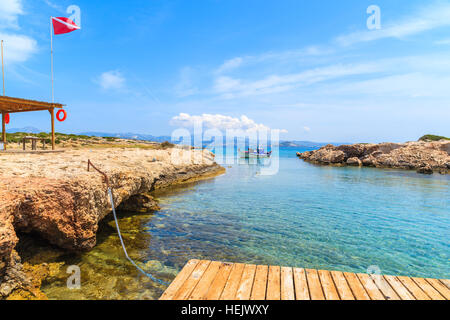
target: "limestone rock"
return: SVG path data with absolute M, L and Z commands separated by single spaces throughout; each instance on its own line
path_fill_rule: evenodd
M 96 234 L 99 222 L 112 211 L 105 182 L 101 175 L 95 171 L 87 171 L 88 158 L 98 167 L 107 173 L 116 206 L 136 195 L 142 194 L 160 188 L 222 173 L 224 169 L 214 162 L 213 154 L 205 150 L 182 150 L 178 148 L 171 148 L 163 150 L 131 149 L 115 149 L 73 150 L 55 154 L 0 154 L 1 163 L 0 170 L 0 294 L 5 295 L 14 290 L 17 283 L 24 283 L 26 277 L 21 270 L 20 258 L 15 257 L 14 249 L 18 241 L 16 232 L 35 233 L 55 245 L 68 250 L 90 250 L 96 243 Z M 155 208 L 155 203 L 148 198 L 137 198 L 146 209 Z
M 312 153 L 310 157 L 309 156 L 309 160 L 329 164 L 334 164 L 343 162 L 345 158 L 345 154 L 343 151 L 332 149 L 325 148 L 319 150 L 315 153 Z
M 351 157 L 353 158 L 350 158 L 346 161 L 347 165 L 352 166 L 362 166 L 362 162 L 359 158 L 355 157 Z
M 433 170 L 430 165 L 425 165 L 417 169 L 417 172 L 423 174 L 433 174 Z
M 147 213 L 155 211 L 160 210 L 158 203 L 153 197 L 147 194 L 139 194 L 132 196 L 121 204 L 118 209 L 119 210 L 134 212 Z
M 393 143 L 344 145 L 336 147 L 332 145 L 328 145 L 318 150 L 298 154 L 299 158 L 315 163 L 324 164 L 339 164 L 356 165 L 357 161 L 352 158 L 357 158 L 361 161 L 363 166 L 407 169 L 413 169 L 424 173 L 432 171 L 438 171 L 442 173 L 448 172 L 450 168 L 450 143 L 445 140 L 430 142 L 423 141 L 413 142 L 408 142 L 403 144 Z

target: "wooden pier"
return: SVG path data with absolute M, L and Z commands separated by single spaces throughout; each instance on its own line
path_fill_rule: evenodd
M 409 277 L 367 274 L 273 266 L 220 262 L 194 259 L 188 262 L 163 294 L 159 300 L 446 300 L 450 299 L 450 280 L 446 279 L 413 278 Z

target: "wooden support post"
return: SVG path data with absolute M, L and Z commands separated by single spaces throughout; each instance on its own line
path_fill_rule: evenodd
M 55 135 L 54 118 L 54 108 L 51 108 L 49 111 L 51 115 L 51 134 L 52 146 L 52 150 L 55 150 Z
M 2 138 L 4 150 L 6 150 L 6 121 L 5 123 L 6 119 L 5 118 L 6 114 L 4 113 L 2 113 Z

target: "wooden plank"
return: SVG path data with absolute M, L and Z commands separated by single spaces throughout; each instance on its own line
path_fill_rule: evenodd
M 371 300 L 385 300 L 385 298 L 381 291 L 378 288 L 372 279 L 368 274 L 364 274 L 358 273 L 356 275 L 360 281 L 369 296 Z
M 344 275 L 342 272 L 335 271 L 331 271 L 331 275 L 333 279 L 338 293 L 341 300 L 355 300 L 355 299 Z
M 268 282 L 267 287 L 267 295 L 266 293 L 267 300 L 280 300 L 281 298 L 281 268 L 278 266 L 269 266 Z
M 449 300 L 450 298 L 450 289 L 438 280 L 436 279 L 426 278 L 425 280 L 432 285 L 434 289 L 435 289 L 447 300 Z
M 221 262 L 220 262 L 215 261 L 211 262 L 201 278 L 192 292 L 189 297 L 188 300 L 201 300 L 205 299 L 207 293 L 211 285 L 211 284 L 216 276 L 221 264 Z
M 322 286 L 320 282 L 319 277 L 317 270 L 313 269 L 305 269 L 311 300 L 325 300 L 325 298 L 324 294 L 322 290 Z
M 282 267 L 281 270 L 281 300 L 295 300 L 294 282 L 292 268 L 288 267 Z
M 174 297 L 173 300 L 185 300 L 189 297 L 191 293 L 195 288 L 195 287 L 200 280 L 204 273 L 207 269 L 211 261 L 203 260 L 201 260 L 197 265 L 193 271 L 180 288 Z
M 410 278 L 429 296 L 432 300 L 445 300 L 445 298 L 424 279 L 422 278 L 418 278 L 412 277 L 414 278 Z
M 207 300 L 218 300 L 220 297 L 224 289 L 232 269 L 233 265 L 234 264 L 228 263 L 222 263 L 216 276 L 212 283 L 210 288 L 205 298 Z
M 355 273 L 344 272 L 343 274 L 346 279 L 349 286 L 352 292 L 352 293 L 356 300 L 370 300 L 370 298 L 364 287 L 360 281 Z
M 340 300 L 340 298 L 335 286 L 330 272 L 325 270 L 319 270 L 318 272 L 323 291 L 327 300 Z
M 191 274 L 192 272 L 199 262 L 199 260 L 195 259 L 191 259 L 193 260 L 188 261 L 184 267 L 165 291 L 161 297 L 160 296 L 160 300 L 172 300 L 175 295 L 180 288 Z
M 394 276 L 385 275 L 384 277 L 397 294 L 402 300 L 415 300 L 415 298 L 401 282 Z
M 34 100 L 20 98 L 5 96 L 1 96 L 0 99 L 0 104 L 9 105 L 11 105 L 15 107 L 27 106 L 31 106 L 39 108 L 44 108 L 55 107 L 60 108 L 65 105 L 58 103 L 56 103 L 52 102 L 52 103 Z
M 235 297 L 242 275 L 245 265 L 240 263 L 237 263 L 233 265 L 233 266 L 229 277 L 224 289 L 220 298 L 220 300 L 233 300 Z
M 448 279 L 440 279 L 440 281 L 450 289 L 450 280 Z
M 305 270 L 300 268 L 295 268 L 293 269 L 294 275 L 294 280 L 295 292 L 296 300 L 310 300 L 309 290 L 308 287 Z
M 55 121 L 54 112 L 54 108 L 52 108 L 49 110 L 51 117 L 51 134 L 52 150 L 55 150 Z
M 345 272 L 295 268 L 275 266 L 236 264 L 193 259 L 188 261 L 181 271 L 160 298 L 160 300 L 220 300 L 295 300 L 386 300 L 450 300 L 450 279 L 413 278 L 398 276 L 367 274 L 357 274 Z
M 256 269 L 255 277 L 252 291 L 250 300 L 265 300 L 266 296 L 267 285 L 268 273 L 269 267 L 264 265 L 258 265 Z
M 410 291 L 417 300 L 430 300 L 430 297 L 414 282 L 411 278 L 404 276 L 397 276 L 398 280 Z
M 241 280 L 236 294 L 235 300 L 249 300 L 251 295 L 252 288 L 256 270 L 256 265 L 250 264 L 249 265 L 245 265 Z
M 6 145 L 7 141 L 6 136 L 6 114 L 2 112 L 2 141 L 4 145 L 4 150 L 6 150 Z
M 383 294 L 387 301 L 388 300 L 400 300 L 400 298 L 397 294 L 382 275 L 375 274 L 371 274 L 370 276 L 378 288 Z

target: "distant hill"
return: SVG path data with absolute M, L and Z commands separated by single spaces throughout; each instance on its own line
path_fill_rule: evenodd
M 79 134 L 88 136 L 107 137 L 112 137 L 124 139 L 131 139 L 149 141 L 161 142 L 170 141 L 172 137 L 168 136 L 155 136 L 146 134 L 128 133 L 116 133 L 96 132 L 84 132 Z
M 34 127 L 28 126 L 27 127 L 19 128 L 15 128 L 7 129 L 6 132 L 9 133 L 18 133 L 16 132 L 30 133 L 37 134 L 43 132 L 43 131 Z
M 84 132 L 80 135 L 94 136 L 101 137 L 112 137 L 124 139 L 132 139 L 149 141 L 162 142 L 167 141 L 171 142 L 171 136 L 155 136 L 146 134 L 128 133 L 118 133 L 96 132 Z M 302 141 L 298 141 L 295 140 L 291 141 L 281 141 L 279 145 L 281 147 L 291 147 L 314 148 L 319 148 L 324 146 L 328 144 L 332 144 L 336 146 L 341 145 L 347 143 L 320 142 Z M 203 141 L 203 145 L 207 145 L 213 141 Z M 191 144 L 194 145 L 194 137 L 191 137 Z M 225 136 L 224 138 L 224 144 L 226 144 Z M 247 144 L 249 139 L 246 139 Z
M 154 136 L 149 134 L 127 133 L 120 133 L 98 132 L 93 131 L 91 132 L 82 132 L 77 135 L 100 137 L 107 137 L 125 139 L 130 139 L 148 141 L 160 142 L 171 141 L 171 136 Z M 341 145 L 346 143 L 316 142 L 291 140 L 293 141 L 281 141 L 279 145 L 281 147 L 288 147 L 311 148 L 319 148 L 324 146 L 328 144 L 332 144 L 336 146 Z M 7 133 L 14 133 L 21 132 L 33 134 L 37 134 L 43 132 L 43 131 L 37 128 L 29 126 L 31 127 L 15 128 L 7 129 Z M 203 141 L 206 146 L 213 141 Z M 191 144 L 194 144 L 193 137 L 192 138 Z M 226 143 L 225 138 L 223 143 Z M 247 144 L 249 139 L 246 139 Z

